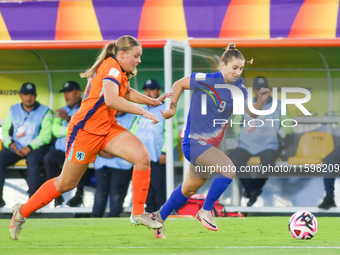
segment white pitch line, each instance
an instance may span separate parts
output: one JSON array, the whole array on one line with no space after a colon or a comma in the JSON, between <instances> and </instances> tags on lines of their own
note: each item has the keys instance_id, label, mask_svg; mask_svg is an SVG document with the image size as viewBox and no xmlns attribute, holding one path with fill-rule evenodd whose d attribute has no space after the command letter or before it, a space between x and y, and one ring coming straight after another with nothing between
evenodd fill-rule
<instances>
[{"instance_id":1,"label":"white pitch line","mask_svg":"<svg viewBox=\"0 0 340 255\"><path fill-rule=\"evenodd\" d=\"M102 247L102 249L189 249L187 248L194 249L340 249L340 246L333 247L317 246L246 246L242 247L242 246L217 247L197 247L173 246L151 247L147 247L143 246L145 247ZM34 247L30 247L30 249L35 248L39 249L43 248L66 249L75 248L79 248L98 249L98 246L36 246ZM13 248L17 249L19 247L13 246L9 246L5 247L0 245L0 249L6 249Z\"/></svg>"}]
</instances>

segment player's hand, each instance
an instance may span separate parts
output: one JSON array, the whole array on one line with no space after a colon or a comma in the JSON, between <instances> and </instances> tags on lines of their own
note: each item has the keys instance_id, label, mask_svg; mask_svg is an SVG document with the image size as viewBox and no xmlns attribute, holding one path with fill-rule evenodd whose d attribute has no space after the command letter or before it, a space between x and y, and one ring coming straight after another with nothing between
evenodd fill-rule
<instances>
[{"instance_id":1,"label":"player's hand","mask_svg":"<svg viewBox=\"0 0 340 255\"><path fill-rule=\"evenodd\" d=\"M25 156L17 149L17 143L12 143L9 148L13 150L18 156L23 157Z\"/></svg>"},{"instance_id":2,"label":"player's hand","mask_svg":"<svg viewBox=\"0 0 340 255\"><path fill-rule=\"evenodd\" d=\"M270 90L268 88L264 88L262 86L259 92L259 99L257 100L260 100L265 103L268 98L270 94Z\"/></svg>"},{"instance_id":3,"label":"player's hand","mask_svg":"<svg viewBox=\"0 0 340 255\"><path fill-rule=\"evenodd\" d=\"M176 112L176 110L174 109L170 109L164 112L160 109L162 115L164 119L168 119L174 116Z\"/></svg>"},{"instance_id":4,"label":"player's hand","mask_svg":"<svg viewBox=\"0 0 340 255\"><path fill-rule=\"evenodd\" d=\"M27 154L32 150L27 146L22 148L18 151L20 152L22 152L20 153L24 156L23 157L27 156Z\"/></svg>"},{"instance_id":5,"label":"player's hand","mask_svg":"<svg viewBox=\"0 0 340 255\"><path fill-rule=\"evenodd\" d=\"M161 105L165 98L170 98L175 94L172 92L168 93L166 93L163 95L157 98L155 102L155 106Z\"/></svg>"},{"instance_id":6,"label":"player's hand","mask_svg":"<svg viewBox=\"0 0 340 255\"><path fill-rule=\"evenodd\" d=\"M152 120L151 124L155 124L159 122L159 119L153 114L149 112L144 110L144 114L143 112L142 116L148 119Z\"/></svg>"},{"instance_id":7,"label":"player's hand","mask_svg":"<svg viewBox=\"0 0 340 255\"><path fill-rule=\"evenodd\" d=\"M159 164L165 164L166 162L166 155L162 153L159 159Z\"/></svg>"},{"instance_id":8,"label":"player's hand","mask_svg":"<svg viewBox=\"0 0 340 255\"><path fill-rule=\"evenodd\" d=\"M104 151L102 150L100 150L98 154L99 154L99 156L106 158L113 158L116 156L112 154Z\"/></svg>"},{"instance_id":9,"label":"player's hand","mask_svg":"<svg viewBox=\"0 0 340 255\"><path fill-rule=\"evenodd\" d=\"M56 117L60 117L62 119L67 121L69 117L65 110L66 109L61 108L57 110L57 114Z\"/></svg>"}]
</instances>

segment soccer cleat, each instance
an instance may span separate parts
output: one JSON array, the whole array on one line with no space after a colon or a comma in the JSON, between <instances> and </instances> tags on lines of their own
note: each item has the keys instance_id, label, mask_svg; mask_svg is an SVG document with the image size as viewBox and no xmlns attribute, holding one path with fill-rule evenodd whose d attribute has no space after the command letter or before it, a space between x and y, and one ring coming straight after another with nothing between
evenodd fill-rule
<instances>
[{"instance_id":1,"label":"soccer cleat","mask_svg":"<svg viewBox=\"0 0 340 255\"><path fill-rule=\"evenodd\" d=\"M21 208L22 208L23 204L19 203L13 207L13 215L12 219L10 223L10 232L13 239L14 240L18 240L21 229L27 218L23 217L20 212Z\"/></svg>"},{"instance_id":2,"label":"soccer cleat","mask_svg":"<svg viewBox=\"0 0 340 255\"><path fill-rule=\"evenodd\" d=\"M138 226L138 225L142 225L147 227L150 229L158 229L164 226L160 223L156 221L151 219L148 214L144 212L145 213L143 213L139 215L135 215L131 213L130 220L131 225Z\"/></svg>"},{"instance_id":3,"label":"soccer cleat","mask_svg":"<svg viewBox=\"0 0 340 255\"><path fill-rule=\"evenodd\" d=\"M204 210L202 207L198 212L196 216L196 219L202 223L203 227L204 227L208 229L213 231L217 231L218 229L218 228L212 216L211 211Z\"/></svg>"},{"instance_id":4,"label":"soccer cleat","mask_svg":"<svg viewBox=\"0 0 340 255\"><path fill-rule=\"evenodd\" d=\"M163 224L163 227L159 228L160 229L155 229L155 237L158 239L166 239L166 237L164 233L165 229L165 225L164 222L166 222L162 219L159 211L155 211L157 212L150 213L149 216L152 219Z\"/></svg>"}]
</instances>

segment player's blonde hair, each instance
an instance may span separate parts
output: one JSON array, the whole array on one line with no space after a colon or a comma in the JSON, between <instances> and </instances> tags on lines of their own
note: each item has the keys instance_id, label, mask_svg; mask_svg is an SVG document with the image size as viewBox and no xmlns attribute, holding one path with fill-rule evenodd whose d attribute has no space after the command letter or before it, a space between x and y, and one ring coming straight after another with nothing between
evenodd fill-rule
<instances>
[{"instance_id":1,"label":"player's blonde hair","mask_svg":"<svg viewBox=\"0 0 340 255\"><path fill-rule=\"evenodd\" d=\"M119 51L123 51L127 52L131 50L134 46L141 46L140 42L135 38L131 36L126 35L119 38L114 42L109 43L103 48L96 61L91 68L87 69L84 73L80 73L81 78L88 78L92 77L92 76L101 64L103 61L112 55L116 55ZM132 72L127 73L127 77L130 78L136 75L137 73L137 69L136 69Z\"/></svg>"},{"instance_id":2,"label":"player's blonde hair","mask_svg":"<svg viewBox=\"0 0 340 255\"><path fill-rule=\"evenodd\" d=\"M249 60L251 61L247 61L245 59L241 52L237 49L236 50L236 45L234 43L230 43L227 47L223 54L222 53L221 62L225 63L226 66L228 63L233 57L244 60L246 61L246 63L252 64L253 63L253 59Z\"/></svg>"}]
</instances>

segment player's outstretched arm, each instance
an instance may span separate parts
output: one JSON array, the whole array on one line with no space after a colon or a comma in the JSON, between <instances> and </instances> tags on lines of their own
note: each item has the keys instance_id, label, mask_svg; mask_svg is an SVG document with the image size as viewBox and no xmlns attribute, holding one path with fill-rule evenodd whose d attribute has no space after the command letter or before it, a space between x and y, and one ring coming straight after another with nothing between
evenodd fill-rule
<instances>
[{"instance_id":1,"label":"player's outstretched arm","mask_svg":"<svg viewBox=\"0 0 340 255\"><path fill-rule=\"evenodd\" d=\"M148 119L152 120L151 124L155 124L159 122L159 120L155 115L150 112L146 111L144 111L144 113L142 115L143 117Z\"/></svg>"},{"instance_id":2,"label":"player's outstretched arm","mask_svg":"<svg viewBox=\"0 0 340 255\"><path fill-rule=\"evenodd\" d=\"M144 113L144 110L136 105L133 104L128 101L124 98L120 96L119 95L119 87L114 82L109 80L105 80L103 83L104 96L105 104L109 107L116 110L123 112L132 113L132 114L141 115Z\"/></svg>"},{"instance_id":3,"label":"player's outstretched arm","mask_svg":"<svg viewBox=\"0 0 340 255\"><path fill-rule=\"evenodd\" d=\"M165 98L170 98L174 95L173 94L172 92L168 93L166 93L156 99L154 99L143 94L139 92L132 88L131 87L124 97L127 100L135 103L142 104L153 105L157 106L160 105Z\"/></svg>"},{"instance_id":4,"label":"player's outstretched arm","mask_svg":"<svg viewBox=\"0 0 340 255\"><path fill-rule=\"evenodd\" d=\"M124 98L120 96L119 95L119 89L116 83L113 82L109 80L105 80L103 83L104 96L105 104L109 107L118 111L134 114L139 115L141 115L146 118L152 120L152 124L158 123L159 119L153 114L146 111L140 107L131 103Z\"/></svg>"},{"instance_id":5,"label":"player's outstretched arm","mask_svg":"<svg viewBox=\"0 0 340 255\"><path fill-rule=\"evenodd\" d=\"M175 115L176 111L177 105L178 100L184 88L185 89L190 89L190 76L186 76L186 77L176 81L173 85L172 89L173 95L171 98L170 108L166 111L164 112L160 110L162 114L162 116L166 119L168 119Z\"/></svg>"}]
</instances>

